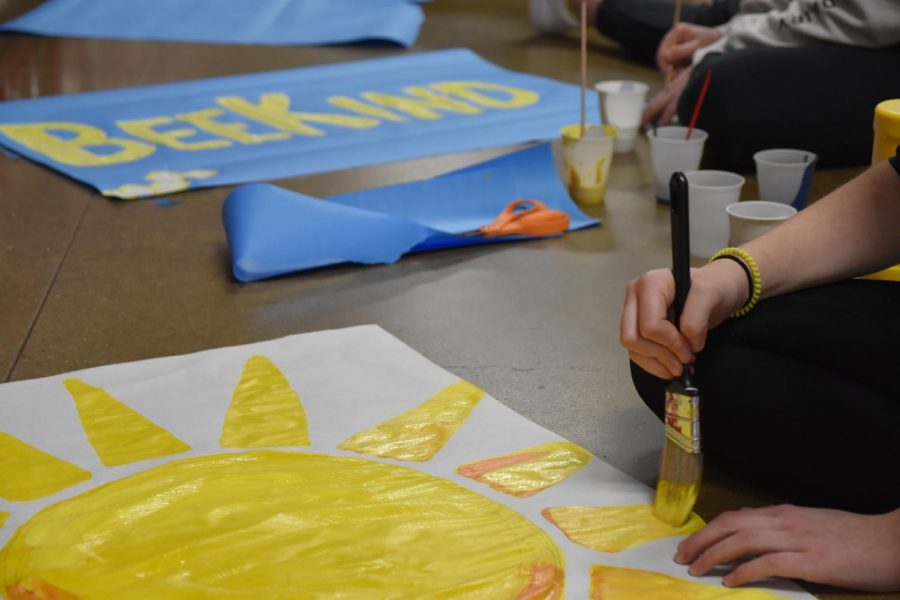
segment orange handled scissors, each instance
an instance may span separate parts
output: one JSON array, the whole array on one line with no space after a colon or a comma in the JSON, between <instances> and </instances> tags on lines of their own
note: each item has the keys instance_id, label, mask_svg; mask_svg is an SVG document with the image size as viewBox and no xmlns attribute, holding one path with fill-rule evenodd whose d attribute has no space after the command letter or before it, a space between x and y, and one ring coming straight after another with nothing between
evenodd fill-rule
<instances>
[{"instance_id":1,"label":"orange handled scissors","mask_svg":"<svg viewBox=\"0 0 900 600\"><path fill-rule=\"evenodd\" d=\"M531 199L521 199L513 202L507 206L493 222L476 230L458 235L464 235L488 237L497 237L518 235L535 236L547 236L562 233L568 229L570 221L569 215L564 212L551 209L540 201Z\"/></svg>"}]
</instances>

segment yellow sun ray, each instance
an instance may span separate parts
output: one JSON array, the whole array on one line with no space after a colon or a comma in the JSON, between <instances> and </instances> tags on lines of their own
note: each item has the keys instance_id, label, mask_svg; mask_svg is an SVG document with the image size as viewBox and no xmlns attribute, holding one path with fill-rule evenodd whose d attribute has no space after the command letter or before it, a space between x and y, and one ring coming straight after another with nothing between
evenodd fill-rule
<instances>
[{"instance_id":1,"label":"yellow sun ray","mask_svg":"<svg viewBox=\"0 0 900 600\"><path fill-rule=\"evenodd\" d=\"M130 600L193 600L204 598L244 597L259 600L340 595L348 600L382 597L544 600L561 599L565 580L563 553L546 531L518 512L454 483L416 469L358 458L269 450L192 457L169 462L104 485L44 509L20 527L0 553L0 588L15 600L126 598Z\"/></svg>"},{"instance_id":2,"label":"yellow sun ray","mask_svg":"<svg viewBox=\"0 0 900 600\"><path fill-rule=\"evenodd\" d=\"M471 411L485 394L483 390L466 381L460 381L447 387L436 395L413 409L386 421L370 429L358 433L341 443L337 448L367 455L406 461L426 461L431 459L447 442L454 433L467 419Z\"/></svg>"},{"instance_id":3,"label":"yellow sun ray","mask_svg":"<svg viewBox=\"0 0 900 600\"><path fill-rule=\"evenodd\" d=\"M0 473L4 474L0 479L0 497L10 501L29 501L51 495L63 489L91 478L90 473L70 463L43 452L8 434L0 432Z\"/></svg>"},{"instance_id":4,"label":"yellow sun ray","mask_svg":"<svg viewBox=\"0 0 900 600\"><path fill-rule=\"evenodd\" d=\"M233 393L232 400L226 415L220 440L220 446L231 448L254 448L270 446L291 446L300 447L310 445L306 415L299 397L283 374L273 362L264 356L253 356L246 361L240 380Z\"/></svg>"},{"instance_id":5,"label":"yellow sun ray","mask_svg":"<svg viewBox=\"0 0 900 600\"><path fill-rule=\"evenodd\" d=\"M63 383L75 401L82 425L101 462L106 466L116 466L179 453L192 449L172 434L116 399L102 389L89 385L78 379L65 379Z\"/></svg>"},{"instance_id":6,"label":"yellow sun ray","mask_svg":"<svg viewBox=\"0 0 900 600\"><path fill-rule=\"evenodd\" d=\"M687 523L678 527L674 527L653 516L652 505L636 505L597 507L575 506L545 508L541 514L557 527L573 542L596 551L605 552L619 552L626 549L669 537L691 534L702 529L705 523L698 515L692 514Z\"/></svg>"},{"instance_id":7,"label":"yellow sun ray","mask_svg":"<svg viewBox=\"0 0 900 600\"><path fill-rule=\"evenodd\" d=\"M592 458L589 452L570 442L552 442L528 448L508 455L486 459L458 467L456 473L486 484L493 488L506 494L522 498L531 496L565 479L589 464Z\"/></svg>"},{"instance_id":8,"label":"yellow sun ray","mask_svg":"<svg viewBox=\"0 0 900 600\"><path fill-rule=\"evenodd\" d=\"M770 600L782 598L765 590L751 589L728 589L712 585L698 583L646 570L598 565L591 567L591 581L590 600Z\"/></svg>"}]
</instances>

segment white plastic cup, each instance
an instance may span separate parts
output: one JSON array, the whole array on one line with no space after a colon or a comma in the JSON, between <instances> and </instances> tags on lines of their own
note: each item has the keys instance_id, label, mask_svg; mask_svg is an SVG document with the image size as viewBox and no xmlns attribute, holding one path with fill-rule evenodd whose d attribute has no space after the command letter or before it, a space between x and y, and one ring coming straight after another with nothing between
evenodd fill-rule
<instances>
[{"instance_id":1,"label":"white plastic cup","mask_svg":"<svg viewBox=\"0 0 900 600\"><path fill-rule=\"evenodd\" d=\"M789 205L776 202L754 200L734 203L727 206L726 210L729 220L729 246L739 246L760 236L797 213L797 209Z\"/></svg>"},{"instance_id":2,"label":"white plastic cup","mask_svg":"<svg viewBox=\"0 0 900 600\"><path fill-rule=\"evenodd\" d=\"M594 88L598 92L602 123L615 126L619 131L614 148L615 153L624 153L633 151L646 97L649 87L646 83L638 81L622 80L613 80L596 83Z\"/></svg>"},{"instance_id":3,"label":"white plastic cup","mask_svg":"<svg viewBox=\"0 0 900 600\"><path fill-rule=\"evenodd\" d=\"M815 153L797 149L770 149L754 153L760 196L762 200L792 205L799 210L806 206L812 177L818 157Z\"/></svg>"},{"instance_id":4,"label":"white plastic cup","mask_svg":"<svg viewBox=\"0 0 900 600\"><path fill-rule=\"evenodd\" d=\"M577 202L589 204L598 204L603 201L611 167L615 140L618 132L616 128L608 125L593 125L586 125L584 137L581 136L580 125L569 125L561 129L561 142L558 147L558 169L561 169L561 178L568 191L571 198Z\"/></svg>"},{"instance_id":5,"label":"white plastic cup","mask_svg":"<svg viewBox=\"0 0 900 600\"><path fill-rule=\"evenodd\" d=\"M711 170L698 170L685 173L688 183L690 252L693 257L708 258L727 245L729 237L729 220L726 207L738 202L745 179L741 176L731 172Z\"/></svg>"},{"instance_id":6,"label":"white plastic cup","mask_svg":"<svg viewBox=\"0 0 900 600\"><path fill-rule=\"evenodd\" d=\"M658 202L669 203L669 183L673 173L679 171L686 172L693 171L699 168L705 142L708 136L707 132L696 128L691 133L690 139L684 139L689 128L681 126L665 126L647 132L650 143L650 153L656 194Z\"/></svg>"}]
</instances>

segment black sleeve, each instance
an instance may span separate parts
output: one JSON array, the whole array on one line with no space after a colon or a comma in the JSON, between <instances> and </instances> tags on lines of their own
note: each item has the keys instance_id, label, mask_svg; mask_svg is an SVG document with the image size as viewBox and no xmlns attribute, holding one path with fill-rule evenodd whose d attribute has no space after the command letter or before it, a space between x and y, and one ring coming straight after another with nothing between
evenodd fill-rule
<instances>
[{"instance_id":1,"label":"black sleeve","mask_svg":"<svg viewBox=\"0 0 900 600\"><path fill-rule=\"evenodd\" d=\"M900 176L900 145L897 148L897 153L893 158L888 159L890 164Z\"/></svg>"}]
</instances>

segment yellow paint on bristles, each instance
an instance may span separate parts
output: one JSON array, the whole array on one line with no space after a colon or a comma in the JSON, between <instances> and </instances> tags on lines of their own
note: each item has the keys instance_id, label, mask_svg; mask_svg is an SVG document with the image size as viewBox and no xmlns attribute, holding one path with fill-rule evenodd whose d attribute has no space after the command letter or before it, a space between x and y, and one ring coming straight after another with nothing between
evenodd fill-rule
<instances>
[{"instance_id":1,"label":"yellow paint on bristles","mask_svg":"<svg viewBox=\"0 0 900 600\"><path fill-rule=\"evenodd\" d=\"M468 418L471 411L485 394L483 390L466 381L460 381L447 387L433 397L409 411L381 423L370 429L358 433L341 443L337 448L367 455L406 461L426 461L431 459L447 442L456 431Z\"/></svg>"},{"instance_id":2,"label":"yellow paint on bristles","mask_svg":"<svg viewBox=\"0 0 900 600\"><path fill-rule=\"evenodd\" d=\"M594 565L591 569L591 577L590 600L778 600L780 596L764 590L743 588L739 589L730 589L713 585L698 583L655 572L637 569L599 565Z\"/></svg>"},{"instance_id":3,"label":"yellow paint on bristles","mask_svg":"<svg viewBox=\"0 0 900 600\"><path fill-rule=\"evenodd\" d=\"M460 475L482 482L499 491L517 497L529 497L565 479L589 464L592 458L589 452L570 442L552 442L528 448L512 454L491 458L461 466L456 470Z\"/></svg>"},{"instance_id":4,"label":"yellow paint on bristles","mask_svg":"<svg viewBox=\"0 0 900 600\"><path fill-rule=\"evenodd\" d=\"M286 446L301 447L310 445L306 415L299 396L276 365L265 356L254 356L246 361L240 380L233 393L232 401L225 418L220 443L221 447L236 448L252 448Z\"/></svg>"},{"instance_id":5,"label":"yellow paint on bristles","mask_svg":"<svg viewBox=\"0 0 900 600\"><path fill-rule=\"evenodd\" d=\"M62 382L75 401L82 425L101 462L106 466L116 466L185 452L192 449L168 431L152 422L141 414L122 403L101 388L89 385L78 379L67 379Z\"/></svg>"},{"instance_id":6,"label":"yellow paint on bristles","mask_svg":"<svg viewBox=\"0 0 900 600\"><path fill-rule=\"evenodd\" d=\"M77 483L90 479L90 473L70 463L39 450L8 434L0 432L0 474L0 497L9 501L29 501L48 496Z\"/></svg>"},{"instance_id":7,"label":"yellow paint on bristles","mask_svg":"<svg viewBox=\"0 0 900 600\"><path fill-rule=\"evenodd\" d=\"M5 512L0 511L0 528L2 528L8 518L9 518L10 514Z\"/></svg>"},{"instance_id":8,"label":"yellow paint on bristles","mask_svg":"<svg viewBox=\"0 0 900 600\"><path fill-rule=\"evenodd\" d=\"M596 551L614 553L669 537L689 535L703 528L705 523L698 515L692 514L688 522L681 526L674 527L665 523L654 516L651 505L646 504L618 506L570 506L547 508L542 511L542 515L562 531L572 542Z\"/></svg>"}]
</instances>

